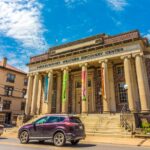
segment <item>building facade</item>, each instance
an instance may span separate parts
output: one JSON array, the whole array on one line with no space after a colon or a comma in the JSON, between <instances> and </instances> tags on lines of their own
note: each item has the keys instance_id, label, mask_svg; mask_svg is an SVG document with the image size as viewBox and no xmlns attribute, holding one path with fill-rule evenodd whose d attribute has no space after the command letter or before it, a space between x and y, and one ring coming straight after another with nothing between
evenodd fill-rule
<instances>
[{"instance_id":1,"label":"building facade","mask_svg":"<svg viewBox=\"0 0 150 150\"><path fill-rule=\"evenodd\" d=\"M150 112L150 49L148 41L146 38L141 37L138 31L129 32L113 36L109 36L105 34L101 34L83 39L73 42L51 48L46 53L31 58L29 63L28 86L26 111L25 111L26 115L36 115L50 113L74 113L78 114L83 113L100 113L121 112L126 105L131 112Z\"/></svg>"},{"instance_id":2,"label":"building facade","mask_svg":"<svg viewBox=\"0 0 150 150\"><path fill-rule=\"evenodd\" d=\"M25 102L26 102L25 98L27 86L27 77L26 73L8 64L7 63L7 58L3 58L2 62L1 60L0 63L0 124L16 124L17 116L23 114L24 114L25 106Z\"/></svg>"}]
</instances>

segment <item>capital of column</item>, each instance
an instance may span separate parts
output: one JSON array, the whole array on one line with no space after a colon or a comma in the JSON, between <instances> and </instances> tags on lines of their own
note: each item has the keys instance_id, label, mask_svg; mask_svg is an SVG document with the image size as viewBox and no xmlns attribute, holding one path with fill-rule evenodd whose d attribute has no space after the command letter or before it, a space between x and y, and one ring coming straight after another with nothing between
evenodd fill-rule
<instances>
[{"instance_id":1,"label":"capital of column","mask_svg":"<svg viewBox=\"0 0 150 150\"><path fill-rule=\"evenodd\" d=\"M88 63L83 63L78 66L80 67L84 67L82 66L87 67L88 65Z\"/></svg>"},{"instance_id":2,"label":"capital of column","mask_svg":"<svg viewBox=\"0 0 150 150\"><path fill-rule=\"evenodd\" d=\"M60 69L63 71L66 71L64 70L69 71L70 71L69 67L65 67Z\"/></svg>"},{"instance_id":3,"label":"capital of column","mask_svg":"<svg viewBox=\"0 0 150 150\"><path fill-rule=\"evenodd\" d=\"M133 57L130 55L124 55L126 56L121 56L121 59L124 59L122 60L127 59L131 59Z\"/></svg>"},{"instance_id":4,"label":"capital of column","mask_svg":"<svg viewBox=\"0 0 150 150\"><path fill-rule=\"evenodd\" d=\"M134 58L139 57L143 57L143 53L134 53L136 54L132 54L132 55Z\"/></svg>"},{"instance_id":5,"label":"capital of column","mask_svg":"<svg viewBox=\"0 0 150 150\"><path fill-rule=\"evenodd\" d=\"M46 71L46 72L48 75L49 78L53 73L53 70L48 70L50 71Z\"/></svg>"},{"instance_id":6,"label":"capital of column","mask_svg":"<svg viewBox=\"0 0 150 150\"><path fill-rule=\"evenodd\" d=\"M104 59L99 61L100 64L104 63L108 63L108 59Z\"/></svg>"}]
</instances>

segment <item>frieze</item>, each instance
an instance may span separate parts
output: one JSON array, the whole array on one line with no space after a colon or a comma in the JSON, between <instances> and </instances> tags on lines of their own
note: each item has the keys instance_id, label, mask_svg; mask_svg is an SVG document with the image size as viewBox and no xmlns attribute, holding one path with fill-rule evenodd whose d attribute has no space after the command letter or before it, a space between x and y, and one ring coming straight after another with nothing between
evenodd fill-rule
<instances>
[{"instance_id":1,"label":"frieze","mask_svg":"<svg viewBox=\"0 0 150 150\"><path fill-rule=\"evenodd\" d=\"M98 58L100 59L106 56L113 56L117 54L120 54L126 52L135 50L139 50L140 49L140 45L138 44L134 45L133 45L125 47L118 48L105 51L96 52L92 54L82 56L78 57L70 58L67 59L66 57L65 60L53 62L51 62L44 64L38 64L34 67L30 67L30 72L33 71L40 70L46 68L50 68L61 67L62 65L76 63L81 63L83 61L93 60Z\"/></svg>"}]
</instances>

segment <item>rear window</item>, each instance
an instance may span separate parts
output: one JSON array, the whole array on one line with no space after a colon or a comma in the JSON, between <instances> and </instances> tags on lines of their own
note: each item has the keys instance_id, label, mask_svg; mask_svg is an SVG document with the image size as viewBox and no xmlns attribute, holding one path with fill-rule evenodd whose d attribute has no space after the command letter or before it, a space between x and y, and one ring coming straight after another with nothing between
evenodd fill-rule
<instances>
[{"instance_id":1,"label":"rear window","mask_svg":"<svg viewBox=\"0 0 150 150\"><path fill-rule=\"evenodd\" d=\"M70 119L69 117L70 122L75 123L81 123L81 120L79 118L75 117L71 117Z\"/></svg>"}]
</instances>

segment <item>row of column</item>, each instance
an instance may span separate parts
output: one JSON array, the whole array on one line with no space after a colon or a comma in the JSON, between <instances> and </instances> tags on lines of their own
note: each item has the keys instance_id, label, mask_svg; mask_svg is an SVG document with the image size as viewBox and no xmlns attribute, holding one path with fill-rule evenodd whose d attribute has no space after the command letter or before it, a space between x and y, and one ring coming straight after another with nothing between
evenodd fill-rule
<instances>
[{"instance_id":1,"label":"row of column","mask_svg":"<svg viewBox=\"0 0 150 150\"><path fill-rule=\"evenodd\" d=\"M128 102L130 111L135 112L137 111L137 102L140 98L141 107L141 111L144 112L148 112L150 109L150 93L147 76L145 65L143 61L142 56L138 55L134 55L135 59L132 59L131 55L127 56L122 57L124 64L125 79L126 83L128 86ZM112 64L107 61L109 60L103 60L99 62L101 65L102 88L101 90L103 99L103 112L116 112L115 89L114 87L113 68ZM36 115L34 114L39 114L41 94L42 81L38 73L35 73L34 76L29 75L28 84L27 101L25 113L27 114ZM69 69L64 67L63 71L62 92L60 91L61 89L61 83L61 75L58 76L57 90L58 96L56 103L57 109L56 107L56 112L60 114L60 104L61 106L61 113L66 113L68 112L68 108L69 86ZM80 65L82 68L81 76L82 86L82 92L81 90L82 96L82 113L87 113L88 111L88 80L87 63ZM47 72L48 74L48 89L47 98L48 100L46 104L45 102L45 113L51 113L52 111L52 106L53 84L53 71L51 70ZM60 93L62 93L62 100L61 103L59 97L61 97Z\"/></svg>"}]
</instances>

